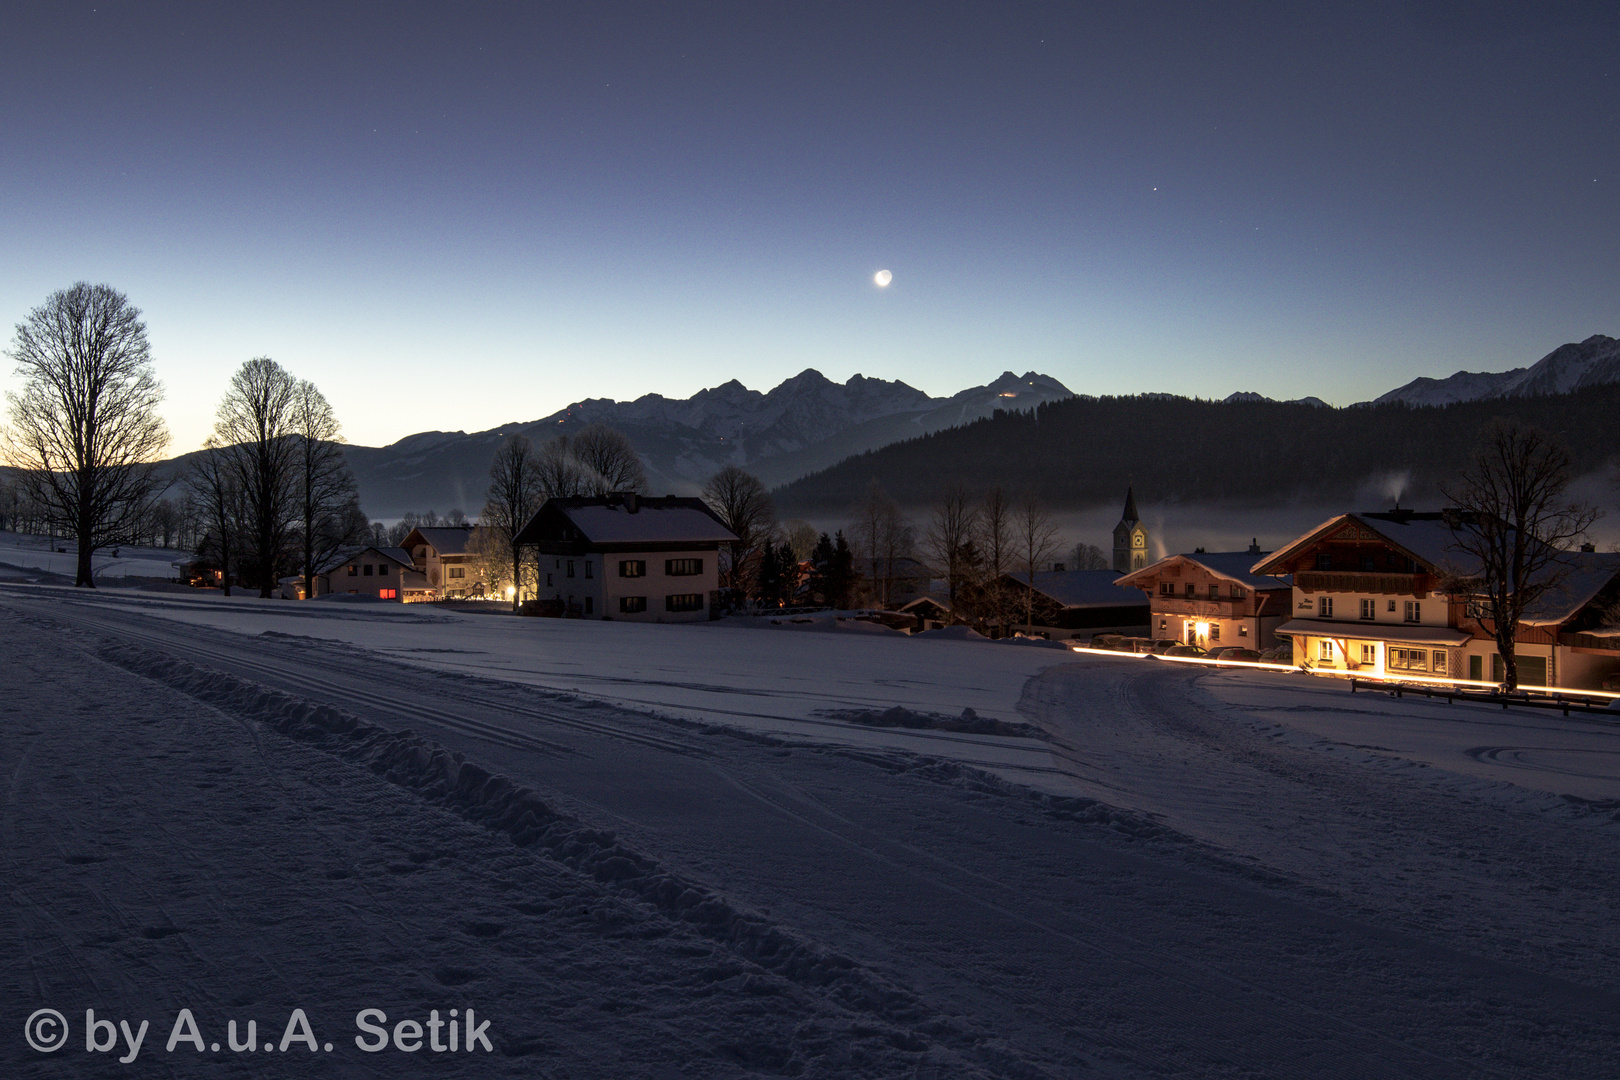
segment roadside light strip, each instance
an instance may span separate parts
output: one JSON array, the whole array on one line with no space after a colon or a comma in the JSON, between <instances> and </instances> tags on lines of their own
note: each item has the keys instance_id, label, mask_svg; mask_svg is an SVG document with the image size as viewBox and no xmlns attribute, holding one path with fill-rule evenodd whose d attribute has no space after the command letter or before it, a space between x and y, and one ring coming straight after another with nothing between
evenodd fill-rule
<instances>
[{"instance_id":1,"label":"roadside light strip","mask_svg":"<svg viewBox=\"0 0 1620 1080\"><path fill-rule=\"evenodd\" d=\"M1134 653L1070 645L1070 652L1122 659L1155 660L1220 668L1242 668L1297 673L1367 682L1379 682L1405 684L1421 684L1454 689L1499 689L1501 684L1477 680L1447 679L1430 676L1380 674L1369 672L1308 668L1290 664L1214 659L1178 656L1174 657L1151 653ZM1521 687L1518 691L1548 696L1566 695L1614 700L1620 699L1620 693L1597 690L1574 689L1565 687Z\"/></svg>"}]
</instances>

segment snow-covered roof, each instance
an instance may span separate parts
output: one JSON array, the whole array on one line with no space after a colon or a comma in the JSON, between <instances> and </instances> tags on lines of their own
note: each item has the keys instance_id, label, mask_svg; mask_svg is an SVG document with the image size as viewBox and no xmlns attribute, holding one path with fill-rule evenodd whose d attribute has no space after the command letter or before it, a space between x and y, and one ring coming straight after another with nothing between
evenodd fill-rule
<instances>
[{"instance_id":1,"label":"snow-covered roof","mask_svg":"<svg viewBox=\"0 0 1620 1080\"><path fill-rule=\"evenodd\" d=\"M370 555L380 556L399 564L408 569L412 568L413 564L409 554L405 549L396 547L380 548L372 546L354 546L341 549L333 553L315 572L325 574L336 568L358 562Z\"/></svg>"},{"instance_id":2,"label":"snow-covered roof","mask_svg":"<svg viewBox=\"0 0 1620 1080\"><path fill-rule=\"evenodd\" d=\"M1135 580L1140 576L1150 575L1169 561L1179 559L1194 563L1215 575L1255 590L1277 589L1291 585L1291 577L1254 574L1251 568L1257 556L1249 550L1231 552L1206 552L1180 553L1118 578L1115 585L1126 587L1143 587Z\"/></svg>"},{"instance_id":3,"label":"snow-covered roof","mask_svg":"<svg viewBox=\"0 0 1620 1080\"><path fill-rule=\"evenodd\" d=\"M1557 585L1538 599L1522 621L1534 625L1559 625L1572 619L1620 574L1620 553L1572 552L1561 557L1563 578Z\"/></svg>"},{"instance_id":4,"label":"snow-covered roof","mask_svg":"<svg viewBox=\"0 0 1620 1080\"><path fill-rule=\"evenodd\" d=\"M1471 634L1446 627L1418 624L1385 624L1347 620L1321 620L1293 619L1279 626L1274 633L1284 636L1307 636L1366 641L1379 641L1458 647L1471 639Z\"/></svg>"},{"instance_id":5,"label":"snow-covered roof","mask_svg":"<svg viewBox=\"0 0 1620 1080\"><path fill-rule=\"evenodd\" d=\"M1123 592L1114 586L1122 575L1112 570L1038 571L1034 576L1034 590L1067 607L1100 607L1149 606L1146 597ZM1005 577L1027 587L1029 583L1028 576L1008 573Z\"/></svg>"},{"instance_id":6,"label":"snow-covered roof","mask_svg":"<svg viewBox=\"0 0 1620 1080\"><path fill-rule=\"evenodd\" d=\"M738 538L720 522L700 499L674 496L651 498L615 494L602 497L556 498L548 501L519 534L519 543L540 542L545 535L547 514L562 514L587 543L613 545L640 544L714 544L735 542Z\"/></svg>"},{"instance_id":7,"label":"snow-covered roof","mask_svg":"<svg viewBox=\"0 0 1620 1080\"><path fill-rule=\"evenodd\" d=\"M405 547L410 548L415 546L410 537L416 537L430 546L440 556L467 555L473 526L465 527L419 527L413 530L411 536L406 538Z\"/></svg>"},{"instance_id":8,"label":"snow-covered roof","mask_svg":"<svg viewBox=\"0 0 1620 1080\"><path fill-rule=\"evenodd\" d=\"M1415 514L1405 517L1364 514L1340 514L1313 528L1285 547L1253 562L1250 572L1263 575L1265 567L1285 564L1301 550L1329 535L1345 523L1351 522L1370 531L1438 573L1474 577L1478 572L1478 562L1455 546L1456 532L1437 514Z\"/></svg>"}]
</instances>

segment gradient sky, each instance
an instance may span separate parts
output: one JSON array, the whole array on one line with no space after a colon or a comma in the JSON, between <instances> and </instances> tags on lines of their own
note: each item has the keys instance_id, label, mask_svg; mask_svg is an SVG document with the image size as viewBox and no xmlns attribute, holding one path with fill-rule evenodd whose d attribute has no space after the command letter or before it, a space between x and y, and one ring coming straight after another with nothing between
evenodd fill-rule
<instances>
[{"instance_id":1,"label":"gradient sky","mask_svg":"<svg viewBox=\"0 0 1620 1080\"><path fill-rule=\"evenodd\" d=\"M145 312L177 453L198 446L231 372L248 357L267 354L327 392L354 442L377 445L426 429L477 429L540 417L583 397L683 396L734 377L763 390L810 365L838 381L858 372L946 394L1009 370L1042 370L1079 392L1314 395L1345 405L1419 376L1524 366L1564 342L1620 328L1620 5L1060 3L656 4L8 4L0 47L0 319L8 330L51 292L79 279L112 283ZM870 281L880 267L895 273L888 291Z\"/></svg>"}]
</instances>

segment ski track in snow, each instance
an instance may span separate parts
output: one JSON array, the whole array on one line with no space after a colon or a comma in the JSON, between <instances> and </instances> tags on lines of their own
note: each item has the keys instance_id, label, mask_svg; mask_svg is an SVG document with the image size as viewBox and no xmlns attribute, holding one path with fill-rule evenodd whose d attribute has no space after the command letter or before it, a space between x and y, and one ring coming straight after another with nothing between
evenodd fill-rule
<instances>
[{"instance_id":1,"label":"ski track in snow","mask_svg":"<svg viewBox=\"0 0 1620 1080\"><path fill-rule=\"evenodd\" d=\"M0 1039L7 1075L298 1075L275 1055L162 1053L175 1009L190 1006L204 1023L258 1016L262 1036L300 1005L342 1045L314 1070L324 1075L725 1076L1610 1076L1620 1025L1612 899L1620 882L1620 726L1361 693L1319 680L874 635L553 622L338 605L0 586L4 673L7 1016L53 1004L79 1025L85 1007L154 1021L140 1060L127 1066L70 1049L47 1058ZM491 1020L499 1053L479 1058L357 1052L353 1012L372 1004L396 1017L466 1003ZM894 708L1037 723L1048 737L1024 739L844 724L825 710Z\"/></svg>"}]
</instances>

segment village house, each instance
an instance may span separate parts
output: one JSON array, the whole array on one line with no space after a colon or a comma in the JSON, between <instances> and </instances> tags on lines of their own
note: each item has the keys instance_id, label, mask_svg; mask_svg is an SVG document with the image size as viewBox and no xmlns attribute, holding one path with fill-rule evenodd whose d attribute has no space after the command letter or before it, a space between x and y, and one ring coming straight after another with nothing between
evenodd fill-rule
<instances>
[{"instance_id":1,"label":"village house","mask_svg":"<svg viewBox=\"0 0 1620 1080\"><path fill-rule=\"evenodd\" d=\"M1250 568L1263 553L1256 543L1247 551L1209 553L1202 551L1173 555L1117 579L1116 586L1143 590L1151 607L1151 637L1163 640L1173 639L1208 649L1233 645L1262 651L1276 646L1276 629L1290 618L1291 584L1288 579L1254 574Z\"/></svg>"},{"instance_id":2,"label":"village house","mask_svg":"<svg viewBox=\"0 0 1620 1080\"><path fill-rule=\"evenodd\" d=\"M1003 574L999 580L1014 620L1011 629L1058 640L1088 637L1103 633L1143 636L1148 633L1150 610L1148 601L1115 588L1122 575L1113 570L1053 570L1034 573L1032 583L1025 575ZM1033 597L1033 617L1025 621Z\"/></svg>"},{"instance_id":3,"label":"village house","mask_svg":"<svg viewBox=\"0 0 1620 1080\"><path fill-rule=\"evenodd\" d=\"M656 622L701 621L709 618L718 585L719 546L737 541L701 499L670 496L653 499L627 493L598 497L555 498L548 500L518 534L517 544L535 550L538 572L537 597L555 613L577 617Z\"/></svg>"},{"instance_id":4,"label":"village house","mask_svg":"<svg viewBox=\"0 0 1620 1080\"><path fill-rule=\"evenodd\" d=\"M409 552L402 548L368 547L343 550L326 561L314 577L316 597L338 594L363 595L386 601L404 602L408 599L424 599L428 590L427 580L413 565ZM301 594L301 581L297 586Z\"/></svg>"},{"instance_id":5,"label":"village house","mask_svg":"<svg viewBox=\"0 0 1620 1080\"><path fill-rule=\"evenodd\" d=\"M423 574L434 599L482 598L490 592L490 584L482 580L475 550L479 527L471 525L415 528L404 539L401 546L410 553L414 567Z\"/></svg>"},{"instance_id":6,"label":"village house","mask_svg":"<svg viewBox=\"0 0 1620 1080\"><path fill-rule=\"evenodd\" d=\"M1440 592L1442 585L1477 576L1477 566L1456 546L1455 513L1397 511L1339 515L1254 564L1255 575L1292 575L1292 618L1275 632L1293 640L1295 662L1316 669L1490 682L1500 681L1504 666L1477 599ZM1515 655L1520 685L1599 689L1620 671L1620 630L1613 631L1611 608L1620 585L1620 559L1589 551L1566 553L1563 587L1545 597L1517 629Z\"/></svg>"}]
</instances>

